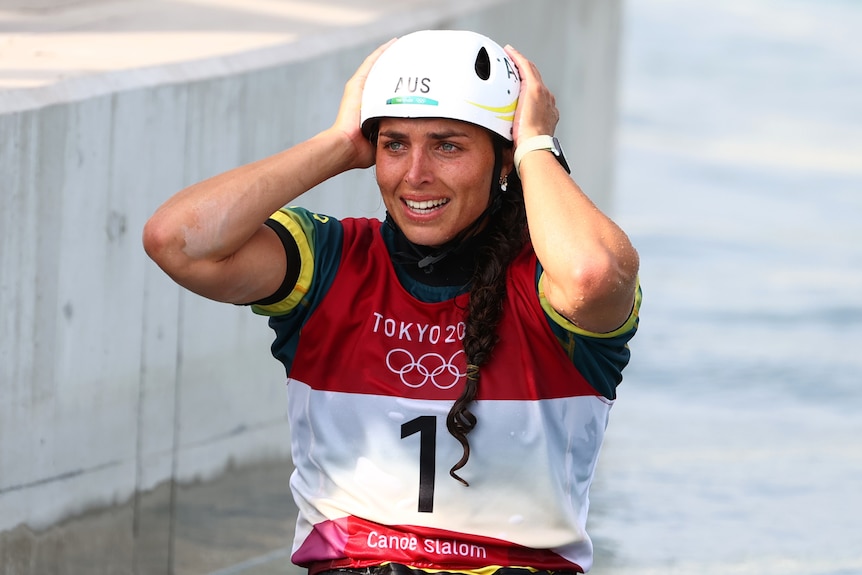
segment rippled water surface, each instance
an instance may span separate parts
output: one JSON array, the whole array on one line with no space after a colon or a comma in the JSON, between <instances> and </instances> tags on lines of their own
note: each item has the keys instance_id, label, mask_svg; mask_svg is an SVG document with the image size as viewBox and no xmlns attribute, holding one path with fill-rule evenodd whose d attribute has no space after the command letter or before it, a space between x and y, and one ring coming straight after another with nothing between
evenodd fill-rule
<instances>
[{"instance_id":1,"label":"rippled water surface","mask_svg":"<svg viewBox=\"0 0 862 575\"><path fill-rule=\"evenodd\" d=\"M597 546L595 574L862 574L862 3L851 0L627 0L626 8L622 111L614 217L631 235L641 254L644 297L641 331L632 342L633 358L615 406L593 496L592 532Z\"/></svg>"}]
</instances>

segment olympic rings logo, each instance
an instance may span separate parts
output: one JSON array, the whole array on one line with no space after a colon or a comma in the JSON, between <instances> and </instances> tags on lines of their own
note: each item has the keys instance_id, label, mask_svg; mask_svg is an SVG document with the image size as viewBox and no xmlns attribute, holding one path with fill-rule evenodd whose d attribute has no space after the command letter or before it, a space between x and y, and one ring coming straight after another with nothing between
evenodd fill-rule
<instances>
[{"instance_id":1,"label":"olympic rings logo","mask_svg":"<svg viewBox=\"0 0 862 575\"><path fill-rule=\"evenodd\" d=\"M459 355L465 354L463 349L456 351L448 360L438 353L427 353L416 359L409 351L399 348L390 350L386 357L386 364L390 371L398 375L403 384L411 388L420 388L430 381L437 388L443 390L449 389L456 385L466 374L455 362Z\"/></svg>"}]
</instances>

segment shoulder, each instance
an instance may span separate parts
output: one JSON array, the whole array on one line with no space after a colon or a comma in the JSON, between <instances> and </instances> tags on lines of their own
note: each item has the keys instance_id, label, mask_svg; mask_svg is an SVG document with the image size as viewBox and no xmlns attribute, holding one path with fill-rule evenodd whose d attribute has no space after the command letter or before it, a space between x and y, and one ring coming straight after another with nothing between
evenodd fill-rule
<instances>
[{"instance_id":1,"label":"shoulder","mask_svg":"<svg viewBox=\"0 0 862 575\"><path fill-rule=\"evenodd\" d=\"M274 213L270 218L270 223L276 223L288 231L302 248L302 244L307 244L313 250L318 242L326 243L341 239L342 227L341 221L331 216L310 211L306 209L297 207L285 207Z\"/></svg>"},{"instance_id":2,"label":"shoulder","mask_svg":"<svg viewBox=\"0 0 862 575\"><path fill-rule=\"evenodd\" d=\"M613 400L616 396L616 388L622 380L622 372L629 362L631 355L628 343L635 335L639 326L639 313L642 295L640 284L638 284L635 301L627 320L615 330L605 333L594 333L580 328L556 312L543 296L540 277L539 286L539 297L552 331L563 348L578 369L598 392L607 398Z\"/></svg>"},{"instance_id":3,"label":"shoulder","mask_svg":"<svg viewBox=\"0 0 862 575\"><path fill-rule=\"evenodd\" d=\"M550 304L545 296L543 287L544 275L539 267L537 274L537 290L542 307L551 321L565 331L583 337L604 340L616 340L620 338L630 339L636 331L639 323L639 313L642 297L642 293L639 281L637 285L635 300L630 313L625 322L615 330L605 333L597 333L586 330L579 327L557 312Z\"/></svg>"},{"instance_id":4,"label":"shoulder","mask_svg":"<svg viewBox=\"0 0 862 575\"><path fill-rule=\"evenodd\" d=\"M370 228L372 220L357 224L357 220L350 218L340 220L334 217L297 207L285 207L274 213L268 221L268 226L277 228L284 241L292 241L296 245L300 268L297 282L291 291L279 301L265 306L254 306L254 312L263 315L276 316L288 313L301 305L307 305L312 295L325 293L339 267L344 244L351 245L350 238L363 228Z\"/></svg>"}]
</instances>

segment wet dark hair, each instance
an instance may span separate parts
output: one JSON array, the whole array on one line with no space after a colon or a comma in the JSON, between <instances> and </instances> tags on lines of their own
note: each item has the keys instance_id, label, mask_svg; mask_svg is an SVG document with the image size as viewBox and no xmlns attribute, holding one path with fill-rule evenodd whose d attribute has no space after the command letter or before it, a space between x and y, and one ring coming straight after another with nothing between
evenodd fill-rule
<instances>
[{"instance_id":1,"label":"wet dark hair","mask_svg":"<svg viewBox=\"0 0 862 575\"><path fill-rule=\"evenodd\" d=\"M467 464L470 454L470 447L467 435L476 427L477 419L469 408L476 397L481 376L481 368L491 360L494 348L499 340L497 329L502 317L506 288L507 271L511 263L522 250L528 239L526 213L521 182L513 170L507 177L507 191L495 190L499 207L492 212L488 226L488 241L481 247L477 259L479 263L472 277L466 320L465 335L463 342L467 365L466 382L463 392L453 405L447 417L447 428L452 436L463 446L462 458L450 469L450 475L465 485L470 485L456 473ZM512 144L495 138L495 148L499 163L503 147Z\"/></svg>"}]
</instances>

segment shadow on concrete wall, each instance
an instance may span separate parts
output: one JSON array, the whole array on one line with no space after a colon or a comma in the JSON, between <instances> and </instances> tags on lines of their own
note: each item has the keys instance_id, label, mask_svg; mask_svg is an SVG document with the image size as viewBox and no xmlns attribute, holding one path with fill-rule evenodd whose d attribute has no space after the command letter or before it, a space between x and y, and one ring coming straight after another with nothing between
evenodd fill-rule
<instances>
[{"instance_id":1,"label":"shadow on concrete wall","mask_svg":"<svg viewBox=\"0 0 862 575\"><path fill-rule=\"evenodd\" d=\"M289 554L293 539L296 510L288 485L292 465L288 462L275 462L230 470L216 480L188 485L165 484L126 503L72 518L39 533L22 526L0 534L0 567L4 574L109 575L128 574L143 575L160 575L241 574L245 575L286 574L305 572L290 562Z\"/></svg>"}]
</instances>

